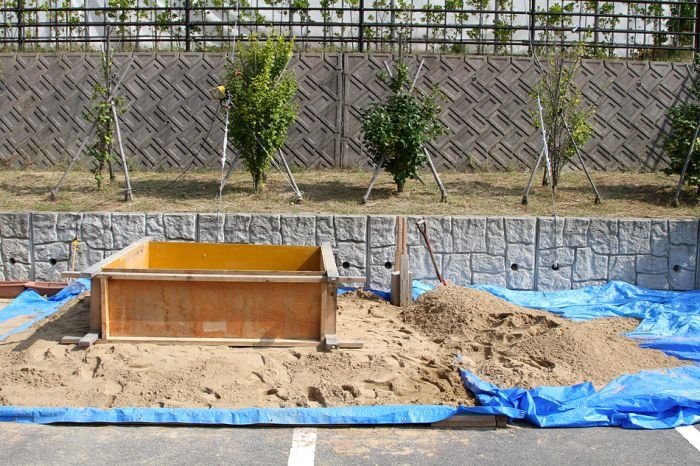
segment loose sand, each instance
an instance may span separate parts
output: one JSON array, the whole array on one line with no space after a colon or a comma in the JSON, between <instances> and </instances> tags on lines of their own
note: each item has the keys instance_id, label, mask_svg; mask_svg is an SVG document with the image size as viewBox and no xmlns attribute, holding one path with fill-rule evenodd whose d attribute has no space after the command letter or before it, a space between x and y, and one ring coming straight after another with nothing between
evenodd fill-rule
<instances>
[{"instance_id":1,"label":"loose sand","mask_svg":"<svg viewBox=\"0 0 700 466\"><path fill-rule=\"evenodd\" d=\"M78 299L63 310L29 330L0 343L0 405L29 406L156 407L303 407L416 403L435 404L474 404L474 399L463 387L456 368L465 367L487 380L506 386L561 385L589 380L600 386L620 374L652 368L672 367L683 363L659 352L640 349L633 341L618 335L635 327L637 322L630 319L607 319L575 324L547 313L516 307L483 292L450 286L431 292L405 311L359 292L339 299L339 336L363 339L363 349L322 352L313 348L265 349L202 346L100 343L84 350L72 345L59 345L61 336L87 333L89 298Z\"/></svg>"},{"instance_id":2,"label":"loose sand","mask_svg":"<svg viewBox=\"0 0 700 466\"><path fill-rule=\"evenodd\" d=\"M509 303L486 292L454 286L439 288L422 296L417 304L405 310L402 314L405 321L412 324L433 341L441 344L444 351L460 355L460 365L483 378L500 386L529 388L546 385L568 385L589 381L599 388L622 374L638 372L645 369L668 368L686 364L659 351L640 348L635 341L621 335L634 329L639 323L636 319L622 318L604 318L583 322L574 322L545 311L527 309Z\"/></svg>"}]
</instances>

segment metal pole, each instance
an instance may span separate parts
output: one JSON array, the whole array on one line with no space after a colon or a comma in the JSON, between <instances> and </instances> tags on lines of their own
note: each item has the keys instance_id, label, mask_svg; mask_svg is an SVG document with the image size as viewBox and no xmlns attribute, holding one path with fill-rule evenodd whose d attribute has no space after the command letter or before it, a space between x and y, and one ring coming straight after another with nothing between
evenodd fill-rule
<instances>
[{"instance_id":1,"label":"metal pole","mask_svg":"<svg viewBox=\"0 0 700 466\"><path fill-rule=\"evenodd\" d=\"M396 5L395 0L391 0L390 3L390 10L391 8L390 17L390 25L391 23L389 34L389 38L391 45L393 51L393 44L395 36L395 29L396 15L395 11Z\"/></svg>"},{"instance_id":2,"label":"metal pole","mask_svg":"<svg viewBox=\"0 0 700 466\"><path fill-rule=\"evenodd\" d=\"M534 46L535 36L535 23L536 19L535 15L536 7L536 0L530 0L529 23L529 34L530 52L531 56L535 54Z\"/></svg>"},{"instance_id":3,"label":"metal pole","mask_svg":"<svg viewBox=\"0 0 700 466\"><path fill-rule=\"evenodd\" d=\"M594 52L597 56L598 51L599 37L599 21L600 7L599 2L595 2L594 19Z\"/></svg>"},{"instance_id":4,"label":"metal pole","mask_svg":"<svg viewBox=\"0 0 700 466\"><path fill-rule=\"evenodd\" d=\"M694 133L693 138L691 141L690 147L680 174L678 185L672 199L672 207L679 207L679 200L680 194L684 180L693 150L697 139L700 132L700 119L699 117Z\"/></svg>"},{"instance_id":5,"label":"metal pole","mask_svg":"<svg viewBox=\"0 0 700 466\"><path fill-rule=\"evenodd\" d=\"M185 51L189 52L191 48L191 15L191 0L185 0L184 4L185 12Z\"/></svg>"},{"instance_id":6,"label":"metal pole","mask_svg":"<svg viewBox=\"0 0 700 466\"><path fill-rule=\"evenodd\" d=\"M20 51L24 49L24 0L18 0L16 9L17 13L18 47Z\"/></svg>"},{"instance_id":7,"label":"metal pole","mask_svg":"<svg viewBox=\"0 0 700 466\"><path fill-rule=\"evenodd\" d=\"M499 43L497 26L499 21L500 13L499 8L499 4L498 0L494 0L494 35L493 33L494 39L494 47L493 52L496 56L498 53Z\"/></svg>"},{"instance_id":8,"label":"metal pole","mask_svg":"<svg viewBox=\"0 0 700 466\"><path fill-rule=\"evenodd\" d=\"M700 3L697 3L696 6L695 22L695 26L694 43L695 53L700 53Z\"/></svg>"},{"instance_id":9,"label":"metal pole","mask_svg":"<svg viewBox=\"0 0 700 466\"><path fill-rule=\"evenodd\" d=\"M363 53L364 49L364 0L359 0L359 11L358 28L359 26L358 35L358 51Z\"/></svg>"}]
</instances>

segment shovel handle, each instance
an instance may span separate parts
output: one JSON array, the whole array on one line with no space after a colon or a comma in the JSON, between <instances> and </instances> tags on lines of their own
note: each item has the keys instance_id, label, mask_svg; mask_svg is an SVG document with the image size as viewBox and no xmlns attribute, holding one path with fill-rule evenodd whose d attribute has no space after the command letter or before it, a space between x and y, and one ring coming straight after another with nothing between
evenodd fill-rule
<instances>
[{"instance_id":1,"label":"shovel handle","mask_svg":"<svg viewBox=\"0 0 700 466\"><path fill-rule=\"evenodd\" d=\"M427 233L427 226L425 220L420 221L416 222L416 226L421 234L424 240L432 263L437 277L440 282L444 285L446 285L446 282L442 276L437 265Z\"/></svg>"}]
</instances>

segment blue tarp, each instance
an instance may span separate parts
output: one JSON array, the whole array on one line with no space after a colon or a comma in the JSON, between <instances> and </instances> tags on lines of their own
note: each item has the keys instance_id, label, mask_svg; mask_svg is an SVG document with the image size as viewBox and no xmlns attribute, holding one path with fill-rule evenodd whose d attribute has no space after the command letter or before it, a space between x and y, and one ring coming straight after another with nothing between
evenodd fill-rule
<instances>
[{"instance_id":1,"label":"blue tarp","mask_svg":"<svg viewBox=\"0 0 700 466\"><path fill-rule=\"evenodd\" d=\"M433 423L459 413L503 414L513 419L522 419L541 427L619 426L626 428L660 429L700 422L700 367L696 364L668 370L644 371L638 374L621 376L597 392L589 382L569 387L540 387L529 390L514 388L498 388L465 370L460 371L466 387L476 395L482 405L478 407L455 407L431 405L378 406L323 408L178 409L158 408L50 408L0 407L0 421L44 423L151 423L244 425L261 424L296 425L383 424ZM700 291L680 292L648 290L619 282L612 282L603 286L570 291L546 292L513 291L491 286L478 287L517 304L550 311L572 319L583 320L599 317L624 316L642 319L641 324L629 336L643 339L642 346L660 349L668 354L700 362ZM19 315L37 314L33 320L12 332L20 331L59 309L63 303L89 286L86 282L81 282L47 300L32 292L25 292L0 314L0 322ZM414 298L432 286L415 282L413 290Z\"/></svg>"},{"instance_id":2,"label":"blue tarp","mask_svg":"<svg viewBox=\"0 0 700 466\"><path fill-rule=\"evenodd\" d=\"M56 312L67 302L74 297L85 291L89 291L90 287L90 281L82 278L72 282L58 293L51 297L46 298L31 290L27 290L23 292L18 296L8 305L0 311L0 323L8 321L15 318L22 317L28 318L30 320L23 320L22 324L3 334L0 334L0 341L2 341L11 335L26 330L35 323L47 317Z\"/></svg>"},{"instance_id":3,"label":"blue tarp","mask_svg":"<svg viewBox=\"0 0 700 466\"><path fill-rule=\"evenodd\" d=\"M484 406L517 408L525 413L523 419L542 427L616 426L649 429L668 428L700 422L700 346L700 290L684 292L649 290L621 282L611 282L606 285L567 291L549 292L515 291L493 286L481 286L477 287L516 304L549 311L574 320L587 320L600 317L634 317L642 320L639 326L627 336L639 339L642 347L658 349L670 355L693 361L695 365L667 370L646 371L619 377L597 392L589 382L569 387L540 387L529 390L496 387L465 370L461 370L463 381Z\"/></svg>"},{"instance_id":4,"label":"blue tarp","mask_svg":"<svg viewBox=\"0 0 700 466\"><path fill-rule=\"evenodd\" d=\"M512 418L524 416L519 410L505 407L455 407L439 405L394 405L392 406L363 406L320 408L249 408L243 409L171 408L116 408L108 409L86 408L48 408L0 407L0 421L47 424L52 423L145 423L170 424L235 425L269 424L274 425L369 425L392 424L428 424L444 420L455 414L503 414Z\"/></svg>"}]
</instances>

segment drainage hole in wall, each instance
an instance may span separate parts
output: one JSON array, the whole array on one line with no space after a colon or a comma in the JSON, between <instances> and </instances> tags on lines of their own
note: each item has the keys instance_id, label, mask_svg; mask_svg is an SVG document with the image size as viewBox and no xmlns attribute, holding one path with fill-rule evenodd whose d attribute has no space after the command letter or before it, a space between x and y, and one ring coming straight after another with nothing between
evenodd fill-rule
<instances>
[{"instance_id":1,"label":"drainage hole in wall","mask_svg":"<svg viewBox=\"0 0 700 466\"><path fill-rule=\"evenodd\" d=\"M53 266L56 265L57 262L56 259L52 258L50 259L49 260L49 264Z\"/></svg>"},{"instance_id":2,"label":"drainage hole in wall","mask_svg":"<svg viewBox=\"0 0 700 466\"><path fill-rule=\"evenodd\" d=\"M552 270L556 271L559 270L560 267L558 263L556 263L552 265Z\"/></svg>"},{"instance_id":3,"label":"drainage hole in wall","mask_svg":"<svg viewBox=\"0 0 700 466\"><path fill-rule=\"evenodd\" d=\"M519 268L517 263L513 263L510 267L512 271L517 271L518 269Z\"/></svg>"},{"instance_id":4,"label":"drainage hole in wall","mask_svg":"<svg viewBox=\"0 0 700 466\"><path fill-rule=\"evenodd\" d=\"M674 265L673 267L673 271L676 272L680 272L681 268L679 265Z\"/></svg>"},{"instance_id":5,"label":"drainage hole in wall","mask_svg":"<svg viewBox=\"0 0 700 466\"><path fill-rule=\"evenodd\" d=\"M347 269L351 268L350 267L350 263L346 261L342 263L342 268Z\"/></svg>"},{"instance_id":6,"label":"drainage hole in wall","mask_svg":"<svg viewBox=\"0 0 700 466\"><path fill-rule=\"evenodd\" d=\"M392 262L387 261L384 265L385 269L390 270L394 267L393 266Z\"/></svg>"},{"instance_id":7,"label":"drainage hole in wall","mask_svg":"<svg viewBox=\"0 0 700 466\"><path fill-rule=\"evenodd\" d=\"M9 262L11 265L15 265L16 261L14 258L10 258L9 261Z\"/></svg>"}]
</instances>

